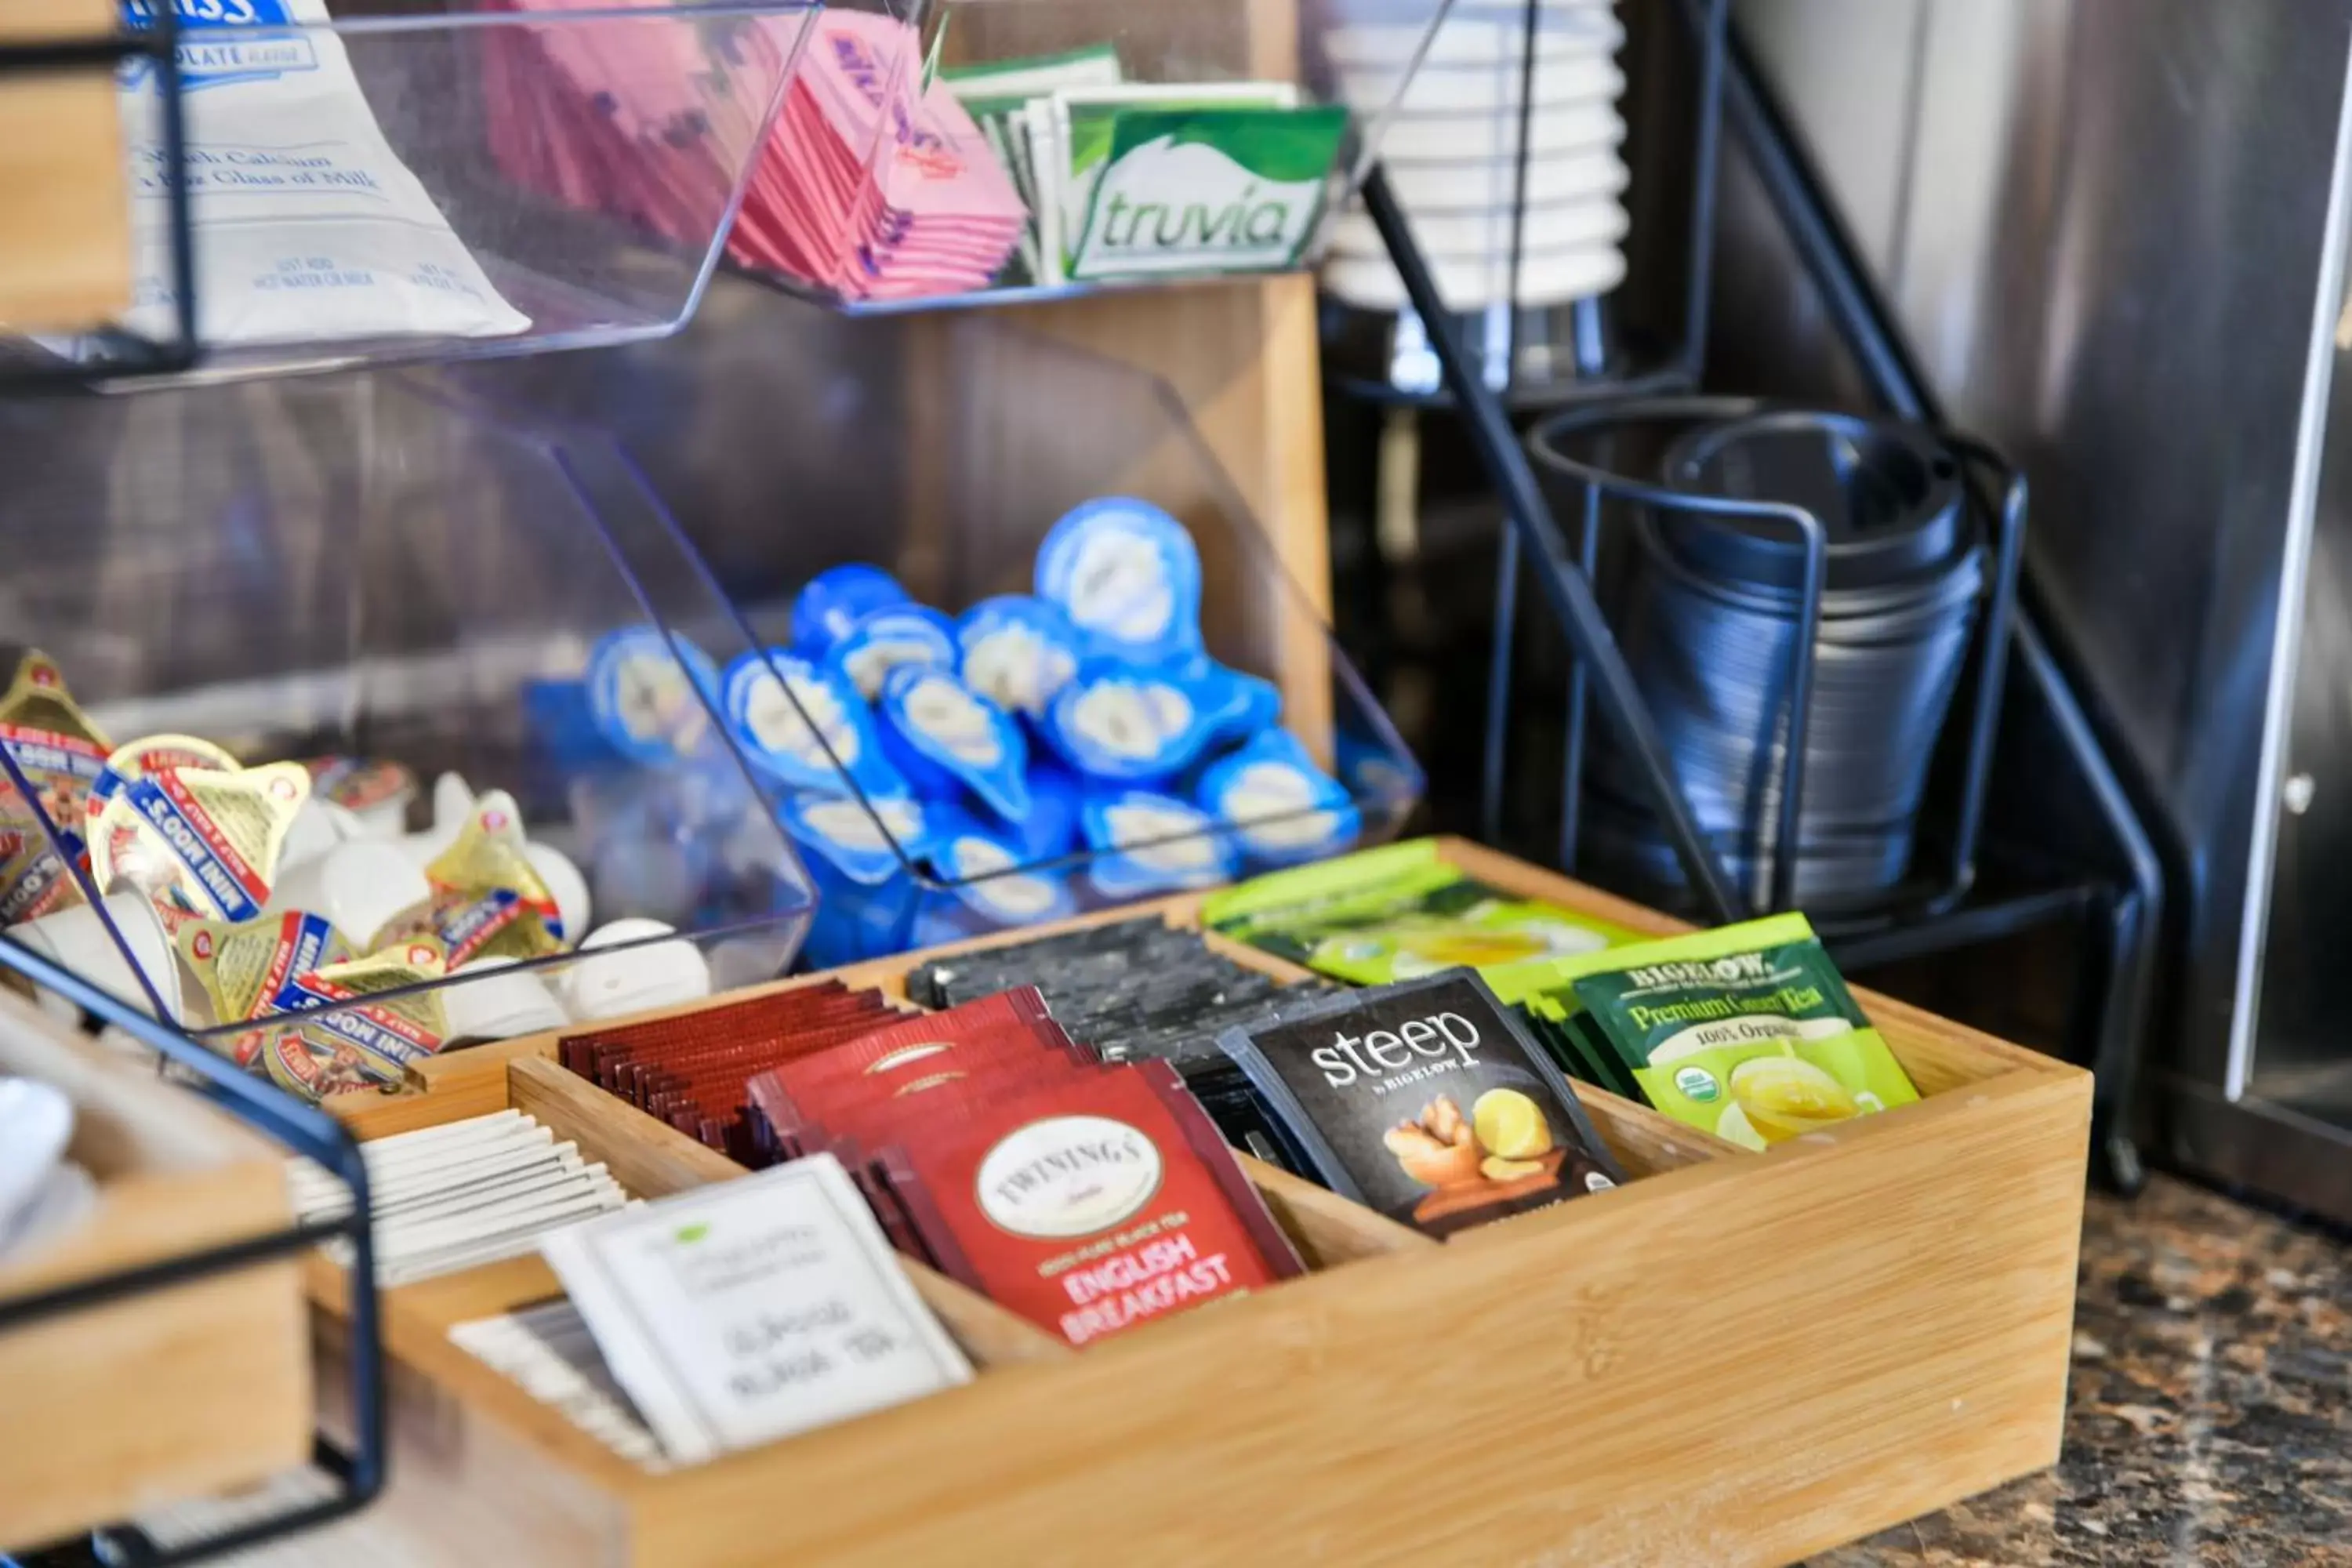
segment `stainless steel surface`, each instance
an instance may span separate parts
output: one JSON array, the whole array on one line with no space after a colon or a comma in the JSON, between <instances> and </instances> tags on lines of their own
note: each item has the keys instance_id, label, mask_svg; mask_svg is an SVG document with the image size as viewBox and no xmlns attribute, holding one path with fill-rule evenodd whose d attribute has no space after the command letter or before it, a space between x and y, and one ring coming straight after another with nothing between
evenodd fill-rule
<instances>
[{"instance_id":1,"label":"stainless steel surface","mask_svg":"<svg viewBox=\"0 0 2352 1568\"><path fill-rule=\"evenodd\" d=\"M1953 420L2004 446L2031 473L2036 505L2028 552L2040 585L2155 796L2176 889L2160 1053L2189 1080L2228 1094L2233 1033L2257 1093L2272 1093L2271 1075L2352 1058L2326 989L2352 916L2352 880L2338 870L2352 826L2352 638L2344 620L2352 586L2352 417L2332 399L2342 237L2329 209L2338 175L2352 0L1739 0L1736 14L1824 173ZM1737 184L1726 204L1717 363L1750 380L1783 371L1796 389L1851 382L1822 344L1817 310ZM2281 826L2274 862L2266 843L2284 780L2312 774L2307 809ZM2305 537L2311 540L2308 607L2299 616Z\"/></svg>"}]
</instances>

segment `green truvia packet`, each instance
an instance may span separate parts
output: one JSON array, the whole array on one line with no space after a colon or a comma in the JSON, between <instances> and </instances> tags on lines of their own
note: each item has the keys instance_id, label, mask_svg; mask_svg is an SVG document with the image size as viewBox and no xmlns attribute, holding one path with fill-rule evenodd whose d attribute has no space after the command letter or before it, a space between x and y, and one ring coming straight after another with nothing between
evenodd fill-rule
<instances>
[{"instance_id":1,"label":"green truvia packet","mask_svg":"<svg viewBox=\"0 0 2352 1568\"><path fill-rule=\"evenodd\" d=\"M1203 922L1221 933L1352 984L1382 984L1467 965L1489 973L1496 966L1593 952L1615 944L1643 941L1642 932L1542 901L1518 900L1478 881L1441 858L1435 839L1401 842L1260 877L1209 898L1202 909Z\"/></svg>"},{"instance_id":2,"label":"green truvia packet","mask_svg":"<svg viewBox=\"0 0 2352 1568\"><path fill-rule=\"evenodd\" d=\"M1205 107L1115 110L1071 109L1067 130L1072 163L1073 215L1083 218L1067 250L1072 279L1278 268L1297 264L1321 215L1327 181L1347 128L1347 110L1337 106L1298 108Z\"/></svg>"}]
</instances>

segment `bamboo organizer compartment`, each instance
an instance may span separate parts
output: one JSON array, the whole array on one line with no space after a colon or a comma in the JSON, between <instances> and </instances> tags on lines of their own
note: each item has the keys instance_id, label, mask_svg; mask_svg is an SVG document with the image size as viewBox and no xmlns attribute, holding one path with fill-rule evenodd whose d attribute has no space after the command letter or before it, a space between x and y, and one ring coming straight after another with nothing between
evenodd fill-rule
<instances>
[{"instance_id":1,"label":"bamboo organizer compartment","mask_svg":"<svg viewBox=\"0 0 2352 1568\"><path fill-rule=\"evenodd\" d=\"M30 1546L124 1518L143 1507L255 1481L307 1459L314 1429L300 1261L292 1256L35 1321L0 1335L0 1551ZM55 1022L12 993L0 993L0 1075L26 1074L61 1089L76 1104L77 1124L69 1153L99 1180L100 1205L77 1231L0 1269L0 1304L284 1229L290 1220L281 1158L266 1142L149 1072L65 1035Z\"/></svg>"},{"instance_id":2,"label":"bamboo organizer compartment","mask_svg":"<svg viewBox=\"0 0 2352 1568\"><path fill-rule=\"evenodd\" d=\"M923 1269L909 1269L982 1372L971 1386L699 1468L642 1472L446 1341L447 1326L547 1298L554 1281L534 1258L387 1292L394 1455L390 1489L373 1511L299 1545L313 1554L397 1550L409 1561L699 1564L826 1563L1309 1560L1352 1564L1464 1552L1485 1563L1782 1563L1952 1502L2055 1460L2064 1405L2090 1090L2087 1074L1866 992L1861 999L1928 1100L1753 1156L1582 1085L1593 1120L1637 1178L1624 1189L1488 1226L1440 1245L1270 1168L1244 1162L1314 1269L1307 1277L1118 1338L1081 1353ZM645 1197L739 1173L734 1164L560 1068L550 1035L428 1063L415 1092L340 1108L362 1139L516 1106L541 1118ZM1448 841L1447 855L1489 882L1663 932L1676 922L1466 844ZM839 972L845 981L896 989L909 955ZM1130 908L1191 924L1196 898ZM1282 963L1228 944L1234 956L1295 978Z\"/></svg>"}]
</instances>

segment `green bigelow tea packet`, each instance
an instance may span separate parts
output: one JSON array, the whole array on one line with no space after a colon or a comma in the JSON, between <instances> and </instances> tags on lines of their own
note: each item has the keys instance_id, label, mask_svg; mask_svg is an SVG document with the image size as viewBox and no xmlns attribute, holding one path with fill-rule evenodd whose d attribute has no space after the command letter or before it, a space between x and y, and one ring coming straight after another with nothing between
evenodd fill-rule
<instances>
[{"instance_id":1,"label":"green bigelow tea packet","mask_svg":"<svg viewBox=\"0 0 2352 1568\"><path fill-rule=\"evenodd\" d=\"M1755 1150L1852 1118L1917 1100L1916 1089L1847 990L1835 967L1801 915L1790 914L1619 950L1607 971L1576 978L1572 987L1598 1035L1623 1057L1653 1106L1671 1116Z\"/></svg>"},{"instance_id":2,"label":"green bigelow tea packet","mask_svg":"<svg viewBox=\"0 0 2352 1568\"><path fill-rule=\"evenodd\" d=\"M1630 928L1541 901L1517 900L1482 883L1440 858L1436 840L1408 841L1263 876L1211 897L1203 906L1202 919L1213 930L1335 978L1360 985L1382 984L1468 965L1490 976L1496 966L1583 954L1644 939Z\"/></svg>"}]
</instances>

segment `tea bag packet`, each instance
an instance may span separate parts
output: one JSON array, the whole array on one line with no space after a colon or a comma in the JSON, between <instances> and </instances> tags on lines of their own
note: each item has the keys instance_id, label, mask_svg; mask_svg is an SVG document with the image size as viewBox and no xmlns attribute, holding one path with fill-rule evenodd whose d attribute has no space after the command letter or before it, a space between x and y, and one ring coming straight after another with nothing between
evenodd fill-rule
<instances>
[{"instance_id":1,"label":"tea bag packet","mask_svg":"<svg viewBox=\"0 0 2352 1568\"><path fill-rule=\"evenodd\" d=\"M881 568L865 563L851 563L828 570L807 582L795 596L790 612L793 650L808 660L820 662L867 612L909 602L909 596L896 578Z\"/></svg>"},{"instance_id":2,"label":"tea bag packet","mask_svg":"<svg viewBox=\"0 0 2352 1568\"><path fill-rule=\"evenodd\" d=\"M904 794L906 781L885 755L870 710L854 688L836 668L775 649L742 655L730 665L722 683L722 708L732 733L754 763L792 788L847 795L852 784L869 794Z\"/></svg>"},{"instance_id":3,"label":"tea bag packet","mask_svg":"<svg viewBox=\"0 0 2352 1568\"><path fill-rule=\"evenodd\" d=\"M1315 1002L1223 1033L1219 1044L1294 1125L1320 1180L1335 1191L1434 1236L1611 1187L1624 1180L1555 1063L1473 971L1459 970Z\"/></svg>"},{"instance_id":4,"label":"tea bag packet","mask_svg":"<svg viewBox=\"0 0 2352 1568\"><path fill-rule=\"evenodd\" d=\"M1202 809L1218 821L1231 825L1244 852L1255 860L1279 865L1318 859L1349 847L1361 832L1360 816L1345 789L1314 764L1301 743L1286 731L1269 730L1207 767L1197 794Z\"/></svg>"},{"instance_id":5,"label":"tea bag packet","mask_svg":"<svg viewBox=\"0 0 2352 1568\"><path fill-rule=\"evenodd\" d=\"M350 945L323 915L290 910L278 916L239 923L199 920L182 926L172 939L180 964L209 1003L213 1024L228 1025L252 1020L291 1006L289 988L296 976L347 962L355 956Z\"/></svg>"},{"instance_id":6,"label":"tea bag packet","mask_svg":"<svg viewBox=\"0 0 2352 1568\"><path fill-rule=\"evenodd\" d=\"M1062 1079L974 1103L939 1094L921 1098L897 1141L876 1151L873 1158L927 1250L945 1271L1076 1346L1300 1272L1299 1261L1206 1116L1166 1063L1151 1063Z\"/></svg>"},{"instance_id":7,"label":"tea bag packet","mask_svg":"<svg viewBox=\"0 0 2352 1568\"><path fill-rule=\"evenodd\" d=\"M1020 844L986 828L965 814L946 812L930 851L930 862L944 889L925 891L919 906L910 940L915 947L929 947L1008 928L1067 920L1078 910L1067 874L1049 868L1031 868Z\"/></svg>"},{"instance_id":8,"label":"tea bag packet","mask_svg":"<svg viewBox=\"0 0 2352 1568\"><path fill-rule=\"evenodd\" d=\"M1287 268L1297 264L1321 217L1327 182L1348 127L1348 112L1342 106L1118 108L1074 103L1068 90L1055 95L1070 148L1075 205L1066 210L1081 219L1069 247L1067 275L1076 280ZM1086 159L1101 160L1089 177Z\"/></svg>"},{"instance_id":9,"label":"tea bag packet","mask_svg":"<svg viewBox=\"0 0 2352 1568\"><path fill-rule=\"evenodd\" d=\"M1111 497L1087 501L1059 519L1040 546L1034 569L1036 595L1058 608L1087 645L1087 651L1144 665L1182 659L1199 651L1202 576L1197 547L1183 526L1160 508L1131 498Z\"/></svg>"},{"instance_id":10,"label":"tea bag packet","mask_svg":"<svg viewBox=\"0 0 2352 1568\"><path fill-rule=\"evenodd\" d=\"M1612 951L1571 983L1594 1034L1623 1059L1651 1103L1665 1114L1754 1150L1853 1118L1917 1100L1917 1092L1879 1034L1871 1026L1802 915L1790 914Z\"/></svg>"},{"instance_id":11,"label":"tea bag packet","mask_svg":"<svg viewBox=\"0 0 2352 1568\"><path fill-rule=\"evenodd\" d=\"M1645 940L1645 934L1604 920L1538 900L1523 900L1486 886L1440 858L1436 842L1425 838L1360 851L1341 858L1263 875L1208 899L1202 914L1213 930L1352 984L1379 984L1468 964L1494 980L1501 965L1596 952L1615 944Z\"/></svg>"},{"instance_id":12,"label":"tea bag packet","mask_svg":"<svg viewBox=\"0 0 2352 1568\"><path fill-rule=\"evenodd\" d=\"M85 819L93 824L111 800L130 784L164 769L235 773L243 767L236 758L224 748L196 737L163 733L126 743L109 754L91 788L85 805Z\"/></svg>"},{"instance_id":13,"label":"tea bag packet","mask_svg":"<svg viewBox=\"0 0 2352 1568\"><path fill-rule=\"evenodd\" d=\"M824 969L902 949L919 892L907 862L929 849L932 835L925 804L912 795L870 796L866 800L803 792L787 798L778 816L803 852L803 859L820 897L804 947L810 964Z\"/></svg>"},{"instance_id":14,"label":"tea bag packet","mask_svg":"<svg viewBox=\"0 0 2352 1568\"><path fill-rule=\"evenodd\" d=\"M864 701L877 701L891 670L908 664L952 671L958 662L951 623L938 611L916 604L884 605L860 617L834 645L827 656L829 668L848 681Z\"/></svg>"},{"instance_id":15,"label":"tea bag packet","mask_svg":"<svg viewBox=\"0 0 2352 1568\"><path fill-rule=\"evenodd\" d=\"M909 780L932 795L947 795L961 785L1003 820L1019 821L1030 808L1025 779L1027 744L1018 725L998 705L970 689L948 669L923 666L893 668L885 682L878 708L886 745Z\"/></svg>"},{"instance_id":16,"label":"tea bag packet","mask_svg":"<svg viewBox=\"0 0 2352 1568\"><path fill-rule=\"evenodd\" d=\"M313 1047L353 1053L366 1068L392 1081L400 1081L406 1068L436 1053L448 1034L441 1001L431 983L443 979L447 970L446 950L433 938L415 938L365 957L344 960L293 975L278 994L283 1010L317 1014L302 1020L299 1032Z\"/></svg>"},{"instance_id":17,"label":"tea bag packet","mask_svg":"<svg viewBox=\"0 0 2352 1568\"><path fill-rule=\"evenodd\" d=\"M89 844L91 875L101 894L133 887L152 901L170 931L194 920L248 921L258 915L268 900L287 834L310 795L310 773L298 762L236 771L163 769L130 783L107 804L95 823Z\"/></svg>"},{"instance_id":18,"label":"tea bag packet","mask_svg":"<svg viewBox=\"0 0 2352 1568\"><path fill-rule=\"evenodd\" d=\"M404 831L407 807L418 795L417 779L409 768L394 761L333 755L310 758L304 763L313 776L313 796L349 812L359 820L368 837L394 838Z\"/></svg>"},{"instance_id":19,"label":"tea bag packet","mask_svg":"<svg viewBox=\"0 0 2352 1568\"><path fill-rule=\"evenodd\" d=\"M1114 900L1215 886L1232 879L1239 867L1230 840L1216 822L1182 799L1141 790L1125 790L1088 797L1082 809L1083 836L1095 853L1087 868L1097 889Z\"/></svg>"},{"instance_id":20,"label":"tea bag packet","mask_svg":"<svg viewBox=\"0 0 2352 1568\"><path fill-rule=\"evenodd\" d=\"M81 854L88 799L103 773L110 745L75 702L56 663L37 650L19 650L7 689L0 694L0 743L31 788L68 857ZM20 795L13 779L0 778L0 828L26 834L26 843L45 839L37 816Z\"/></svg>"},{"instance_id":21,"label":"tea bag packet","mask_svg":"<svg viewBox=\"0 0 2352 1568\"><path fill-rule=\"evenodd\" d=\"M1076 676L1080 658L1079 637L1059 607L1043 599L1025 595L1001 595L981 601L964 613L956 626L961 677L971 689L988 698L1006 712L1042 725L1054 696Z\"/></svg>"},{"instance_id":22,"label":"tea bag packet","mask_svg":"<svg viewBox=\"0 0 2352 1568\"><path fill-rule=\"evenodd\" d=\"M1078 675L1060 689L1049 709L1044 734L1055 752L1075 770L1092 778L1140 784L1162 781L1192 765L1211 741L1214 731L1193 701L1190 690L1163 670L1096 658L1082 665Z\"/></svg>"},{"instance_id":23,"label":"tea bag packet","mask_svg":"<svg viewBox=\"0 0 2352 1568\"><path fill-rule=\"evenodd\" d=\"M456 840L425 868L433 893L429 921L452 968L483 958L530 959L563 951L568 934L558 904L531 858L517 804L506 791L491 791L478 798Z\"/></svg>"},{"instance_id":24,"label":"tea bag packet","mask_svg":"<svg viewBox=\"0 0 2352 1568\"><path fill-rule=\"evenodd\" d=\"M665 766L702 756L714 737L710 710L719 704L719 673L708 656L682 637L667 636L651 627L631 627L604 636L591 649L583 681L591 721L605 742L625 759L647 765Z\"/></svg>"}]
</instances>

